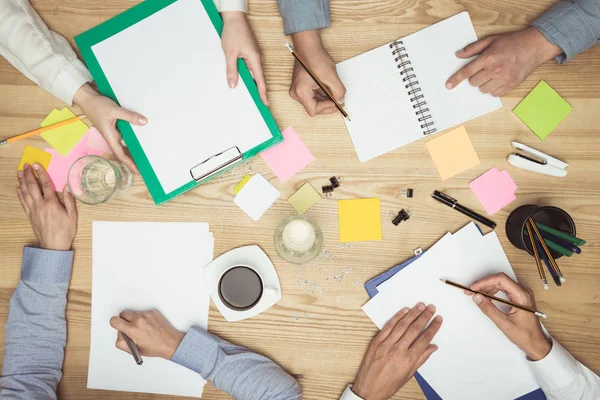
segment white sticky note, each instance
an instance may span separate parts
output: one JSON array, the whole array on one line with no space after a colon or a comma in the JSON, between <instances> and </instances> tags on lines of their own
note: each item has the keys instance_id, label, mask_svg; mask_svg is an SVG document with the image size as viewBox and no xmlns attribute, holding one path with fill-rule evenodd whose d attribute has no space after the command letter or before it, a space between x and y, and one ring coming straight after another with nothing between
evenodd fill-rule
<instances>
[{"instance_id":1,"label":"white sticky note","mask_svg":"<svg viewBox=\"0 0 600 400\"><path fill-rule=\"evenodd\" d=\"M246 183L233 200L237 205L255 221L258 221L261 217L280 196L280 192L261 175L257 173Z\"/></svg>"}]
</instances>

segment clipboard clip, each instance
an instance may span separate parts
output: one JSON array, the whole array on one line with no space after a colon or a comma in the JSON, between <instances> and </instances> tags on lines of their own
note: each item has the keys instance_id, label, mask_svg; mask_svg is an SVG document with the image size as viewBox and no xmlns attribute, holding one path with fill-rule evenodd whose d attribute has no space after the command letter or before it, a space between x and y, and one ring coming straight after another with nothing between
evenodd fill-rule
<instances>
[{"instance_id":1,"label":"clipboard clip","mask_svg":"<svg viewBox=\"0 0 600 400\"><path fill-rule=\"evenodd\" d=\"M521 143L513 141L512 143L512 147L524 153L513 153L508 156L508 162L512 165L518 168L533 172L556 177L563 177L567 175L566 167L569 165L564 162L532 148Z\"/></svg>"},{"instance_id":2,"label":"clipboard clip","mask_svg":"<svg viewBox=\"0 0 600 400\"><path fill-rule=\"evenodd\" d=\"M234 146L210 157L190 169L190 173L193 179L197 182L208 178L241 161L243 155L237 146Z\"/></svg>"}]
</instances>

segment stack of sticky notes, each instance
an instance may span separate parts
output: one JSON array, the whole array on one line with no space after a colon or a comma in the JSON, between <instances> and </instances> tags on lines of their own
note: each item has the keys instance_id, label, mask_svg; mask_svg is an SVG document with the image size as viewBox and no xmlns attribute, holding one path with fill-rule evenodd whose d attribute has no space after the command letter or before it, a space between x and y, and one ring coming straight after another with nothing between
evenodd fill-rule
<instances>
[{"instance_id":1,"label":"stack of sticky notes","mask_svg":"<svg viewBox=\"0 0 600 400\"><path fill-rule=\"evenodd\" d=\"M285 182L292 178L296 173L312 162L315 158L296 133L291 126L282 132L284 140L275 146L261 153L261 156L273 171L281 183Z\"/></svg>"},{"instance_id":2,"label":"stack of sticky notes","mask_svg":"<svg viewBox=\"0 0 600 400\"><path fill-rule=\"evenodd\" d=\"M493 215L516 199L515 193L517 186L506 170L500 171L494 167L470 183L470 187L477 197L489 215Z\"/></svg>"},{"instance_id":3,"label":"stack of sticky notes","mask_svg":"<svg viewBox=\"0 0 600 400\"><path fill-rule=\"evenodd\" d=\"M249 179L246 182L237 193L233 201L247 214L255 221L258 221L262 216L280 196L280 192L264 178L261 174L257 173Z\"/></svg>"},{"instance_id":4,"label":"stack of sticky notes","mask_svg":"<svg viewBox=\"0 0 600 400\"><path fill-rule=\"evenodd\" d=\"M572 111L573 107L569 104L551 87L543 80L513 109L513 113L535 133L540 139L544 140Z\"/></svg>"},{"instance_id":5,"label":"stack of sticky notes","mask_svg":"<svg viewBox=\"0 0 600 400\"><path fill-rule=\"evenodd\" d=\"M288 198L288 202L294 207L299 214L303 214L309 209L318 201L321 199L321 196L314 188L309 182L307 182L291 196Z\"/></svg>"},{"instance_id":6,"label":"stack of sticky notes","mask_svg":"<svg viewBox=\"0 0 600 400\"><path fill-rule=\"evenodd\" d=\"M380 198L366 198L360 199L338 200L338 215L340 242L374 241L382 239Z\"/></svg>"},{"instance_id":7,"label":"stack of sticky notes","mask_svg":"<svg viewBox=\"0 0 600 400\"><path fill-rule=\"evenodd\" d=\"M466 130L464 127L460 127L435 138L426 143L427 148L438 172L442 180L446 180L458 174L479 164L480 161Z\"/></svg>"}]
</instances>

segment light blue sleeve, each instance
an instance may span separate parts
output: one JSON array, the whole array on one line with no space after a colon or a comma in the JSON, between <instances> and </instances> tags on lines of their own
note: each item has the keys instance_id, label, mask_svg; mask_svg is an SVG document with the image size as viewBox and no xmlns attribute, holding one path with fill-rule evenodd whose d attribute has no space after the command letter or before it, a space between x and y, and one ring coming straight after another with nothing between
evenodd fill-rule
<instances>
[{"instance_id":1,"label":"light blue sleeve","mask_svg":"<svg viewBox=\"0 0 600 400\"><path fill-rule=\"evenodd\" d=\"M562 49L563 53L554 58L560 64L567 62L577 54L597 44L600 40L600 0L563 0L546 12L531 24L541 32L548 41Z\"/></svg>"},{"instance_id":2,"label":"light blue sleeve","mask_svg":"<svg viewBox=\"0 0 600 400\"><path fill-rule=\"evenodd\" d=\"M186 335L172 357L172 361L198 373L206 380L210 380L215 387L228 393L233 397L239 400L301 400L302 390L296 380L270 359L252 352L245 348L234 345L196 327L192 327Z\"/></svg>"},{"instance_id":3,"label":"light blue sleeve","mask_svg":"<svg viewBox=\"0 0 600 400\"><path fill-rule=\"evenodd\" d=\"M65 308L73 255L73 251L56 251L25 247L23 253L21 279L10 301L8 320L5 329L5 342L2 375L0 379L0 400L21 399L25 400L38 399L56 399L56 388L62 376L62 368L66 338Z\"/></svg>"},{"instance_id":4,"label":"light blue sleeve","mask_svg":"<svg viewBox=\"0 0 600 400\"><path fill-rule=\"evenodd\" d=\"M278 0L279 10L283 20L285 36L298 32L317 29L328 28L330 25L330 7L329 0Z\"/></svg>"}]
</instances>

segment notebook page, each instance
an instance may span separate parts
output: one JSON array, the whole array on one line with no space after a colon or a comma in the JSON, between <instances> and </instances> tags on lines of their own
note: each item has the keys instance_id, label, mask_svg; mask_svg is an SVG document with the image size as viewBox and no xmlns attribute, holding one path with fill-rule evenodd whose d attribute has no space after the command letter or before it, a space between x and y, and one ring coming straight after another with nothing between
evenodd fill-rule
<instances>
[{"instance_id":1,"label":"notebook page","mask_svg":"<svg viewBox=\"0 0 600 400\"><path fill-rule=\"evenodd\" d=\"M387 44L337 64L337 72L347 91L345 97L345 103L344 107L352 121L344 120L360 161L364 162L381 155L394 149L412 142L422 137L422 133L400 74L392 54L393 49Z\"/></svg>"},{"instance_id":2,"label":"notebook page","mask_svg":"<svg viewBox=\"0 0 600 400\"><path fill-rule=\"evenodd\" d=\"M501 100L490 95L481 93L478 87L474 87L466 80L450 91L445 86L446 80L471 60L458 59L455 55L456 51L477 40L476 34L470 19L469 14L465 11L408 36L402 39L408 54L434 122L438 132L496 110L502 106Z\"/></svg>"},{"instance_id":3,"label":"notebook page","mask_svg":"<svg viewBox=\"0 0 600 400\"><path fill-rule=\"evenodd\" d=\"M179 0L142 21L93 46L93 50L116 96L123 107L140 113L148 118L148 124L142 127L131 125L165 192L169 193L191 181L190 169L214 155L235 146L244 152L271 138L271 134L241 78L236 89L229 89L226 77L226 66L220 39L200 0Z\"/></svg>"},{"instance_id":4,"label":"notebook page","mask_svg":"<svg viewBox=\"0 0 600 400\"><path fill-rule=\"evenodd\" d=\"M364 312L381 328L395 312L404 306L413 305L420 301L435 304L438 314L445 318L440 330L432 342L440 347L418 371L444 400L500 400L517 398L539 388L528 365L524 354L506 338L466 295L459 290L439 282L440 277L466 284L495 272L504 272L514 279L514 273L494 232L482 237L480 233L474 231L460 236L461 230L450 239L444 238L420 258L393 277L393 281L363 307Z\"/></svg>"},{"instance_id":5,"label":"notebook page","mask_svg":"<svg viewBox=\"0 0 600 400\"><path fill-rule=\"evenodd\" d=\"M209 303L209 293L204 284L204 267L213 260L214 239L206 223L105 222L95 221L93 227L92 314L90 352L87 388L197 397L201 396L205 382L197 373L170 361L154 357L145 357L142 368L136 364L131 355L115 348L117 333L109 324L110 318L125 310L140 311L158 309L176 329L185 333L193 324L207 330Z\"/></svg>"}]
</instances>

